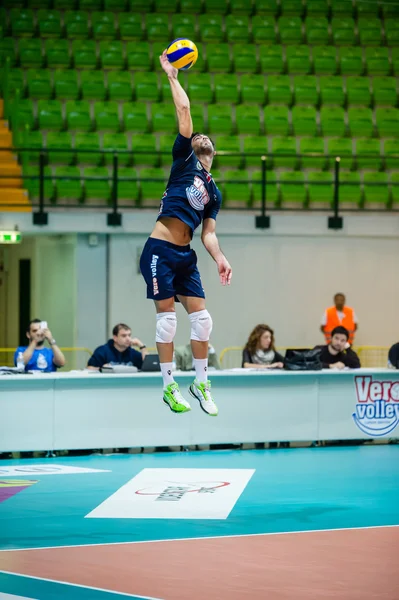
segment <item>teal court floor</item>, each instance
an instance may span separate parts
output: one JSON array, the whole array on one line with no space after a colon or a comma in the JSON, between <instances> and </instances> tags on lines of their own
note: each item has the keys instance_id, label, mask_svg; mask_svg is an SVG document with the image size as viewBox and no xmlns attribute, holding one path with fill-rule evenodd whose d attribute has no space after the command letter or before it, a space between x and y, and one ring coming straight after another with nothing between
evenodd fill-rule
<instances>
[{"instance_id":1,"label":"teal court floor","mask_svg":"<svg viewBox=\"0 0 399 600\"><path fill-rule=\"evenodd\" d=\"M345 600L399 600L399 446L395 445L260 450L100 455L0 461L0 599L58 599L107 600L125 598L147 598L167 600L236 600L244 598L276 600L315 600L338 598Z\"/></svg>"}]
</instances>

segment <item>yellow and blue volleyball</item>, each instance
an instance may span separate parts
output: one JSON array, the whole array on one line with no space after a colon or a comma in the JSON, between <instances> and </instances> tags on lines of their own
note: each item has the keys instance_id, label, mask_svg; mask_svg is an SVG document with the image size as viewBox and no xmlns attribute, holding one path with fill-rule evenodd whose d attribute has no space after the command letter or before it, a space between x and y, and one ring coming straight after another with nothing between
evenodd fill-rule
<instances>
[{"instance_id":1,"label":"yellow and blue volleyball","mask_svg":"<svg viewBox=\"0 0 399 600\"><path fill-rule=\"evenodd\" d=\"M167 48L167 57L170 63L178 70L188 70L194 65L198 57L198 50L195 44L190 40L183 38L178 38L171 42Z\"/></svg>"}]
</instances>

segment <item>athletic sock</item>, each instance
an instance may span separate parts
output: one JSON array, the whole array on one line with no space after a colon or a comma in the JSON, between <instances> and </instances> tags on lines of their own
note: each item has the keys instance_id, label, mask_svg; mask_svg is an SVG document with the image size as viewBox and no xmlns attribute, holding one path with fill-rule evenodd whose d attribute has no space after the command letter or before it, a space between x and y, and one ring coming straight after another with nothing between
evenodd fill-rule
<instances>
[{"instance_id":1,"label":"athletic sock","mask_svg":"<svg viewBox=\"0 0 399 600\"><path fill-rule=\"evenodd\" d=\"M172 372L173 367L173 363L171 362L167 362L169 363L160 363L160 366L163 379L163 384L164 388L173 383L174 383L174 380Z\"/></svg>"},{"instance_id":2,"label":"athletic sock","mask_svg":"<svg viewBox=\"0 0 399 600\"><path fill-rule=\"evenodd\" d=\"M208 367L208 358L204 359L198 359L194 358L193 360L196 373L196 378L199 383L206 383L207 379L208 379L207 375Z\"/></svg>"}]
</instances>

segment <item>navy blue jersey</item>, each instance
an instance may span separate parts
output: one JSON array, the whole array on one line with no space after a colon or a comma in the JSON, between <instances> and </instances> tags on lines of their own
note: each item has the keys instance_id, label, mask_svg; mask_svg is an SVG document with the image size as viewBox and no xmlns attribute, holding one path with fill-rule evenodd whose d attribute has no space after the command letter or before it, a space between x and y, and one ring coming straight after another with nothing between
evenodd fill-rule
<instances>
[{"instance_id":1,"label":"navy blue jersey","mask_svg":"<svg viewBox=\"0 0 399 600\"><path fill-rule=\"evenodd\" d=\"M211 174L206 171L196 156L191 145L191 138L186 138L179 133L175 141L172 152L173 162L168 183L161 202L158 218L167 217L178 218L189 226L192 234L204 219L211 218L216 219L221 203L221 194L214 181Z\"/></svg>"}]
</instances>

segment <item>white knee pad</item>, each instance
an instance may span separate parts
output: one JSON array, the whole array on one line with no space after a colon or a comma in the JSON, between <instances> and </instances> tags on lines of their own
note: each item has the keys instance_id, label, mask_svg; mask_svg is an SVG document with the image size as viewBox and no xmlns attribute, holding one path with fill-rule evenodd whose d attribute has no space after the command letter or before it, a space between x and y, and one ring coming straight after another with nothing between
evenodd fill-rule
<instances>
[{"instance_id":1,"label":"white knee pad","mask_svg":"<svg viewBox=\"0 0 399 600\"><path fill-rule=\"evenodd\" d=\"M165 343L171 343L175 336L177 327L177 323L176 314L172 312L157 313L156 334L156 342Z\"/></svg>"},{"instance_id":2,"label":"white knee pad","mask_svg":"<svg viewBox=\"0 0 399 600\"><path fill-rule=\"evenodd\" d=\"M189 318L191 323L191 339L197 341L209 341L209 340L213 325L212 319L208 311L206 309L189 314Z\"/></svg>"}]
</instances>

